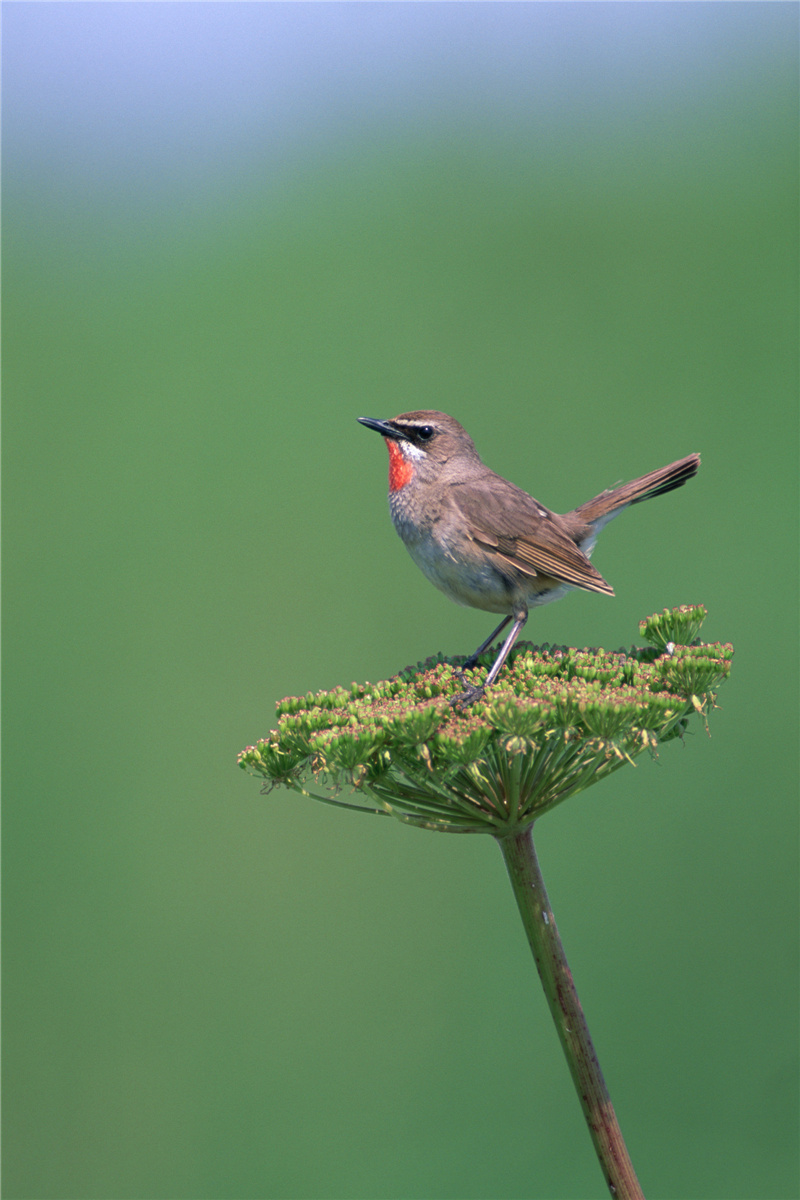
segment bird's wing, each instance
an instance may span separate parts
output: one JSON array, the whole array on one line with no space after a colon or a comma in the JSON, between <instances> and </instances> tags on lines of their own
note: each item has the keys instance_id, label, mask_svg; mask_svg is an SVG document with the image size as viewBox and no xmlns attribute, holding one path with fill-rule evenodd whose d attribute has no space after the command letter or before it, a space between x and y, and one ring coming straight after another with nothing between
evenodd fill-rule
<instances>
[{"instance_id":1,"label":"bird's wing","mask_svg":"<svg viewBox=\"0 0 800 1200\"><path fill-rule=\"evenodd\" d=\"M593 566L571 536L561 517L549 511L521 489L494 473L488 472L481 486L453 484L451 494L461 511L472 539L485 550L495 553L500 561L531 577L541 575L601 594L614 595L613 589Z\"/></svg>"}]
</instances>

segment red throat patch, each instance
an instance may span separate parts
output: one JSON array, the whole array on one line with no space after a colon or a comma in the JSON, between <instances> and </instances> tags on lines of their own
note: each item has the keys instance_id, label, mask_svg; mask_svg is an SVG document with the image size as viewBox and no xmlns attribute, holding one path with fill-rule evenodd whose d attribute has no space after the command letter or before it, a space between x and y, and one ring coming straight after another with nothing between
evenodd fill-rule
<instances>
[{"instance_id":1,"label":"red throat patch","mask_svg":"<svg viewBox=\"0 0 800 1200\"><path fill-rule=\"evenodd\" d=\"M389 491L393 492L405 486L413 478L413 466L403 455L396 442L392 439L385 439L389 455Z\"/></svg>"}]
</instances>

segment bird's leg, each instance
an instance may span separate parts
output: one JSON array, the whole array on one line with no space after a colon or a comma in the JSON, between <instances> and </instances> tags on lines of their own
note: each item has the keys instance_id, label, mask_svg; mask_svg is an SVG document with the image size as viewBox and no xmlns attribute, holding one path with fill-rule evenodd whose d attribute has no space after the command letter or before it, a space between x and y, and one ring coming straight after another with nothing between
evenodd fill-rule
<instances>
[{"instance_id":1,"label":"bird's leg","mask_svg":"<svg viewBox=\"0 0 800 1200\"><path fill-rule=\"evenodd\" d=\"M507 625L512 618L509 614L501 622L495 630L489 636L464 663L461 667L457 668L456 672L459 676L463 674L463 671L473 668L481 654L489 647L497 636Z\"/></svg>"},{"instance_id":2,"label":"bird's leg","mask_svg":"<svg viewBox=\"0 0 800 1200\"><path fill-rule=\"evenodd\" d=\"M489 688L495 681L528 618L527 608L516 616L511 630L487 676L484 686Z\"/></svg>"},{"instance_id":3,"label":"bird's leg","mask_svg":"<svg viewBox=\"0 0 800 1200\"><path fill-rule=\"evenodd\" d=\"M493 684L498 676L508 656L527 620L528 612L526 610L516 615L512 628L486 678L484 684L480 686L466 685L464 692L453 698L451 704L463 708L483 697L485 690ZM507 617L492 635L492 640L500 630L502 630L511 618Z\"/></svg>"}]
</instances>

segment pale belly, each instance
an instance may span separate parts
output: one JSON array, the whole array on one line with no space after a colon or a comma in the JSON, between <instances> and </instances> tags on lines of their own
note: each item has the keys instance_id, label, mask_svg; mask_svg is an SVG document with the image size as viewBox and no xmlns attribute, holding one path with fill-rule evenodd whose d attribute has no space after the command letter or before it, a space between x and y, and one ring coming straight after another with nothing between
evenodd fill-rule
<instances>
[{"instance_id":1,"label":"pale belly","mask_svg":"<svg viewBox=\"0 0 800 1200\"><path fill-rule=\"evenodd\" d=\"M447 545L430 537L408 537L399 522L394 522L413 560L431 582L456 603L493 613L515 615L524 609L528 609L556 600L572 590L570 586L542 576L528 577L509 566L508 573L499 569L479 550L473 559L457 558Z\"/></svg>"}]
</instances>

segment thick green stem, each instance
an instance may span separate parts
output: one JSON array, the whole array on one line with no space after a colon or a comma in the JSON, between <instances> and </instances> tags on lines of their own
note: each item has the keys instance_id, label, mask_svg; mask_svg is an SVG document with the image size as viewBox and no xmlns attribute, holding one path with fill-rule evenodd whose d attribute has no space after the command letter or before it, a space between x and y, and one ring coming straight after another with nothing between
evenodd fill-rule
<instances>
[{"instance_id":1,"label":"thick green stem","mask_svg":"<svg viewBox=\"0 0 800 1200\"><path fill-rule=\"evenodd\" d=\"M618 1200L645 1200L631 1163L603 1077L557 929L533 845L532 826L499 840L528 939L603 1173L611 1193Z\"/></svg>"}]
</instances>

